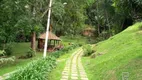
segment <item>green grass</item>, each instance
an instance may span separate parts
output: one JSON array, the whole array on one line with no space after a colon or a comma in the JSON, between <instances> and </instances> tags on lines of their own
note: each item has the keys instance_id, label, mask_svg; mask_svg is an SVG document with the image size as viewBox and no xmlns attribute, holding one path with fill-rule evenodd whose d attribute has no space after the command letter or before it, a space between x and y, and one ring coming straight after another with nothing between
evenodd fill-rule
<instances>
[{"instance_id":1,"label":"green grass","mask_svg":"<svg viewBox=\"0 0 142 80\"><path fill-rule=\"evenodd\" d=\"M14 43L13 46L12 50L13 52L12 56L17 56L18 57L22 55L25 55L27 52L31 47L30 48L31 44L30 42L23 42L21 43ZM41 55L41 52L36 52L37 54L40 53Z\"/></svg>"},{"instance_id":2,"label":"green grass","mask_svg":"<svg viewBox=\"0 0 142 80\"><path fill-rule=\"evenodd\" d=\"M14 71L18 69L18 67L23 67L30 62L38 58L42 57L42 52L37 52L35 57L27 59L16 59L16 62L12 64L4 65L6 66L0 67L0 71L1 69L0 74L1 75ZM26 55L26 53L30 48L30 43L15 43L13 46L13 50L12 48L13 54L10 56L16 56L17 58L22 55Z\"/></svg>"},{"instance_id":3,"label":"green grass","mask_svg":"<svg viewBox=\"0 0 142 80\"><path fill-rule=\"evenodd\" d=\"M50 76L49 79L50 80L60 80L62 76L62 72L65 66L66 62L67 61L70 56L71 58L72 53L78 49L79 48L77 48L73 50L68 53L67 53L59 58L58 57L58 62L57 67L53 70L49 76Z\"/></svg>"},{"instance_id":4,"label":"green grass","mask_svg":"<svg viewBox=\"0 0 142 80\"><path fill-rule=\"evenodd\" d=\"M102 54L104 54L93 59L89 57L85 57L82 59L83 63L84 66L86 71L89 78L89 80L122 80L122 73L127 72L129 73L129 80L141 80L142 78L142 42L142 30L138 29L141 27L142 27L142 23L136 23L135 25L131 26L127 29L120 33L112 37L105 41L98 43L95 48L96 52L95 54L97 55L98 53Z\"/></svg>"},{"instance_id":5,"label":"green grass","mask_svg":"<svg viewBox=\"0 0 142 80\"><path fill-rule=\"evenodd\" d=\"M21 43L14 43L13 47L12 51L13 49L13 54L11 55L18 56L26 54L26 53L30 48L30 43L28 41L27 43L25 42Z\"/></svg>"},{"instance_id":6,"label":"green grass","mask_svg":"<svg viewBox=\"0 0 142 80\"><path fill-rule=\"evenodd\" d=\"M74 37L68 36L61 36L62 41L65 46L69 44L69 43L73 43L84 44L82 45L86 44L87 40L87 38L82 36L72 36Z\"/></svg>"}]
</instances>

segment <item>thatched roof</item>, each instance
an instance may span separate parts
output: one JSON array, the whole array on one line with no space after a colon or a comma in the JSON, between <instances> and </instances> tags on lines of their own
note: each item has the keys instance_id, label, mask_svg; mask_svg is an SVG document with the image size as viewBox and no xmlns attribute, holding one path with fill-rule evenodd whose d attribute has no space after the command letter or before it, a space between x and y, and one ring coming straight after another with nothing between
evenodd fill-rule
<instances>
[{"instance_id":1,"label":"thatched roof","mask_svg":"<svg viewBox=\"0 0 142 80\"><path fill-rule=\"evenodd\" d=\"M51 32L49 30L49 34L48 39L51 40L59 40L60 42L61 39ZM41 34L38 38L41 39L45 39L46 37L46 33Z\"/></svg>"}]
</instances>

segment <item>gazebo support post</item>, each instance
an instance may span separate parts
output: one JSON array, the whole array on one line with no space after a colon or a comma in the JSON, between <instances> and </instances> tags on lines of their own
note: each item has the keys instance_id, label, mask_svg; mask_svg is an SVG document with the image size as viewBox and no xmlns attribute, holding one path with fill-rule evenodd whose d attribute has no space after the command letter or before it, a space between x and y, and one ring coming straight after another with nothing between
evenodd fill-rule
<instances>
[{"instance_id":1,"label":"gazebo support post","mask_svg":"<svg viewBox=\"0 0 142 80\"><path fill-rule=\"evenodd\" d=\"M54 47L56 43L55 44L55 39L54 42Z\"/></svg>"},{"instance_id":2,"label":"gazebo support post","mask_svg":"<svg viewBox=\"0 0 142 80\"><path fill-rule=\"evenodd\" d=\"M51 40L49 40L49 45L51 45Z\"/></svg>"},{"instance_id":3,"label":"gazebo support post","mask_svg":"<svg viewBox=\"0 0 142 80\"><path fill-rule=\"evenodd\" d=\"M57 41L56 39L56 43L57 45Z\"/></svg>"}]
</instances>

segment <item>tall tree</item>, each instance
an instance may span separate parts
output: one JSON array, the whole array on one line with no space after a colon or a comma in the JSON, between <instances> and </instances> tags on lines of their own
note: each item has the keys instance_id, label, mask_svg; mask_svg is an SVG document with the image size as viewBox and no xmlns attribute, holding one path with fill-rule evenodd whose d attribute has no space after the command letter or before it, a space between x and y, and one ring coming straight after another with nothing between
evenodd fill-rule
<instances>
[{"instance_id":1,"label":"tall tree","mask_svg":"<svg viewBox=\"0 0 142 80\"><path fill-rule=\"evenodd\" d=\"M52 18L53 26L57 26L55 27L53 27L55 32L56 32L56 34L62 35L71 34L73 35L78 34L80 33L83 26L84 26L84 22L86 17L85 18L85 13L84 8L85 8L87 4L86 1L78 0L67 0L69 1L63 0L59 0L61 1L56 1L58 2L54 3L59 5L55 7L54 6L53 4L53 11ZM66 2L67 4L65 5L62 3ZM58 9L58 14L57 12ZM64 30L65 29L67 30Z\"/></svg>"},{"instance_id":2,"label":"tall tree","mask_svg":"<svg viewBox=\"0 0 142 80\"><path fill-rule=\"evenodd\" d=\"M123 30L129 26L133 24L133 22L138 21L140 21L142 18L142 9L141 11L142 7L141 8L142 4L142 1L140 0L96 0L91 6L87 8L88 21L87 19L86 22L95 26L97 26L96 28L98 29L98 33L102 31L103 30L107 31L110 35L111 34L117 33Z\"/></svg>"}]
</instances>

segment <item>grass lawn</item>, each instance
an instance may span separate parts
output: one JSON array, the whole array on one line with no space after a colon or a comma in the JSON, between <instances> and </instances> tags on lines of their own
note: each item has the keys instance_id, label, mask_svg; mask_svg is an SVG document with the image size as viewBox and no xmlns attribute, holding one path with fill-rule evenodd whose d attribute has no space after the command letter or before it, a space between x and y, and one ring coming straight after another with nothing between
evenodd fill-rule
<instances>
[{"instance_id":1,"label":"grass lawn","mask_svg":"<svg viewBox=\"0 0 142 80\"><path fill-rule=\"evenodd\" d=\"M128 76L128 79L131 80L141 80L142 78L142 30L140 30L140 26L142 29L142 23L138 23L132 26L120 33L112 37L105 41L98 43L95 48L96 52L95 54L97 55L98 54L104 54L99 56L99 55L95 58L86 57L82 58L82 62L84 66L86 71L89 78L89 80L123 80L121 79Z\"/></svg>"},{"instance_id":2,"label":"grass lawn","mask_svg":"<svg viewBox=\"0 0 142 80\"><path fill-rule=\"evenodd\" d=\"M62 72L65 66L66 62L67 61L70 56L71 58L72 53L78 49L79 48L77 48L73 50L68 53L67 53L59 58L58 59L57 67L53 70L49 76L49 80L60 80L62 76Z\"/></svg>"},{"instance_id":3,"label":"grass lawn","mask_svg":"<svg viewBox=\"0 0 142 80\"><path fill-rule=\"evenodd\" d=\"M42 57L42 53L41 52L37 52L35 57L27 59L16 59L16 62L15 63L6 65L2 67L0 67L0 75L1 75L11 72L15 70L19 67L23 67L30 62L38 58ZM25 55L26 53L30 48L30 43L14 43L13 50L13 54L10 56L16 56L17 58L22 55Z\"/></svg>"},{"instance_id":4,"label":"grass lawn","mask_svg":"<svg viewBox=\"0 0 142 80\"><path fill-rule=\"evenodd\" d=\"M72 36L74 37L68 36L61 36L62 41L65 46L69 44L70 43L74 43L83 44L83 45L87 43L87 38L82 36Z\"/></svg>"}]
</instances>

